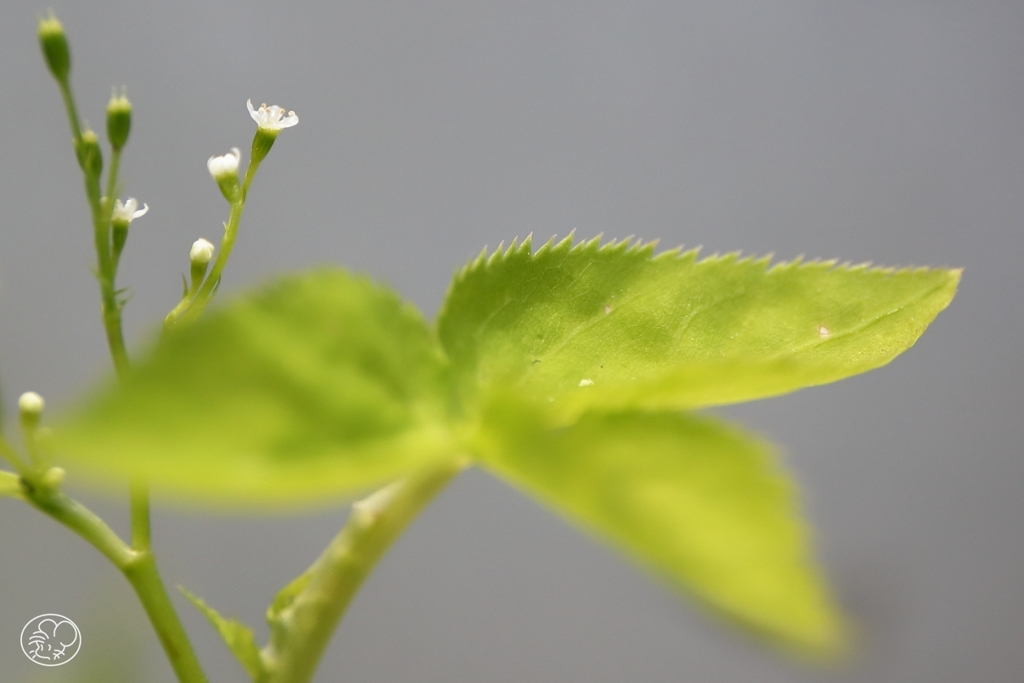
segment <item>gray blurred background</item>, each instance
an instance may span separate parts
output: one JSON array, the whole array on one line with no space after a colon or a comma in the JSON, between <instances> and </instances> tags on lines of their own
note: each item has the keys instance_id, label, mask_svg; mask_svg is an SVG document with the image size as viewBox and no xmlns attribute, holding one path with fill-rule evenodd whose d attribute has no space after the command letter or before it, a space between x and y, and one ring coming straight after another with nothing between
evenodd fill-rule
<instances>
[{"instance_id":1,"label":"gray blurred background","mask_svg":"<svg viewBox=\"0 0 1024 683\"><path fill-rule=\"evenodd\" d=\"M728 629L518 493L478 472L462 477L403 537L359 595L323 662L318 681L381 682L863 681L1013 683L1024 681L1024 322L1021 220L1024 215L1024 2L386 2L51 2L71 37L74 87L84 118L101 131L111 85L127 84L136 115L123 166L126 193L150 204L151 212L133 224L120 280L132 289L125 319L130 346L138 350L176 300L192 240L217 237L227 209L205 167L206 158L249 143L253 130L244 101L278 103L299 113L301 124L283 133L256 180L223 290L226 294L283 270L336 262L385 280L433 316L453 270L483 247L519 235L637 236L721 251L966 267L961 293L915 348L887 368L839 384L721 411L780 444L802 488L823 564L842 604L861 627L861 643L845 668L808 669ZM99 321L87 211L59 97L35 43L35 19L47 2L7 0L0 6L0 86L6 113L0 135L0 372L7 413L21 391L38 390L56 411L111 370ZM129 680L173 680L127 583L88 545L20 503L0 499L0 677L5 681L81 680L108 655ZM210 518L188 510L157 509L154 536L164 575L265 632L261 614L274 592L308 564L344 520L340 507L281 518ZM83 631L83 653L66 667L44 671L21 655L17 638L25 621L45 611L69 615ZM242 681L245 677L200 616L175 598L213 681ZM125 531L125 501L82 496Z\"/></svg>"}]
</instances>

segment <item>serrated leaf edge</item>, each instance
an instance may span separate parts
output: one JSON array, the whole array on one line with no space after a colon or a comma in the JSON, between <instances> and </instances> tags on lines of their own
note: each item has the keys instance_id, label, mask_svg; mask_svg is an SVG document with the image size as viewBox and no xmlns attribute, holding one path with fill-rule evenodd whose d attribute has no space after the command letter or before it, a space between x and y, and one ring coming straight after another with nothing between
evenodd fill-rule
<instances>
[{"instance_id":1,"label":"serrated leaf edge","mask_svg":"<svg viewBox=\"0 0 1024 683\"><path fill-rule=\"evenodd\" d=\"M834 258L806 260L802 254L789 261L773 262L774 253L744 256L738 251L721 254L716 252L700 259L701 246L684 250L683 245L654 254L659 240L644 241L631 235L625 238L602 241L603 233L588 240L575 241L575 230L557 242L554 235L536 250L532 250L533 232L520 242L517 236L505 248L503 240L491 253L486 245L478 255L456 271L449 285L444 301L447 302L452 290L474 273L493 268L513 258L526 256L534 260L559 255L584 252L601 253L619 252L624 255L648 254L653 262L671 259L691 262L697 267L725 263L761 266L768 275L797 269L832 271L846 271L890 275L936 271L947 271L960 279L963 269L940 266L877 266L870 262L853 263ZM443 303L437 319L442 317L446 308Z\"/></svg>"}]
</instances>

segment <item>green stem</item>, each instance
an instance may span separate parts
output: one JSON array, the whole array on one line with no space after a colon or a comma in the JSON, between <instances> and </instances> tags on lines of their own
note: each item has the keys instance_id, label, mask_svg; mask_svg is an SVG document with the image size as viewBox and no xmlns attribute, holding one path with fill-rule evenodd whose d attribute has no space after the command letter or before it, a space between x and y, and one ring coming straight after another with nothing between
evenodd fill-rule
<instances>
[{"instance_id":1,"label":"green stem","mask_svg":"<svg viewBox=\"0 0 1024 683\"><path fill-rule=\"evenodd\" d=\"M32 505L74 532L92 545L122 572L133 560L136 555L105 522L86 507L59 491L50 489L40 485L37 479L22 477L22 483L29 501Z\"/></svg>"},{"instance_id":2,"label":"green stem","mask_svg":"<svg viewBox=\"0 0 1024 683\"><path fill-rule=\"evenodd\" d=\"M133 561L122 571L134 589L148 616L155 629L165 653L180 683L206 683L207 679L193 651L187 635L180 622L159 574L153 554L148 551L136 551Z\"/></svg>"},{"instance_id":3,"label":"green stem","mask_svg":"<svg viewBox=\"0 0 1024 683\"><path fill-rule=\"evenodd\" d=\"M107 191L105 195L108 211L108 220L113 211L114 201L117 196L117 186L120 158L121 155L120 150L112 149L110 169L108 173L108 178Z\"/></svg>"},{"instance_id":4,"label":"green stem","mask_svg":"<svg viewBox=\"0 0 1024 683\"><path fill-rule=\"evenodd\" d=\"M397 482L355 505L348 522L307 572L308 580L289 605L276 614L270 641L261 654L267 674L259 683L306 683L312 679L321 657L341 617L371 570L413 519L466 465L462 462L443 464Z\"/></svg>"},{"instance_id":5,"label":"green stem","mask_svg":"<svg viewBox=\"0 0 1024 683\"><path fill-rule=\"evenodd\" d=\"M108 192L106 196L90 202L93 210L95 247L97 254L102 306L103 323L112 359L119 376L123 377L129 369L129 361L123 334L121 308L116 296L116 275L117 265L112 254L111 233L111 220L114 204L113 192L116 185L120 154L114 150L112 157L108 180ZM94 181L97 194L99 189L99 178Z\"/></svg>"},{"instance_id":6,"label":"green stem","mask_svg":"<svg viewBox=\"0 0 1024 683\"><path fill-rule=\"evenodd\" d=\"M66 79L62 81L58 80L58 84L72 131L76 151L81 141L81 129L77 112L73 97L70 88L69 82Z\"/></svg>"},{"instance_id":7,"label":"green stem","mask_svg":"<svg viewBox=\"0 0 1024 683\"><path fill-rule=\"evenodd\" d=\"M251 159L237 197L232 201L228 220L225 224L225 229L217 256L205 280L195 293L187 296L165 317L165 330L179 323L191 324L199 317L212 297L233 249L244 208L248 190L259 166L259 161Z\"/></svg>"},{"instance_id":8,"label":"green stem","mask_svg":"<svg viewBox=\"0 0 1024 683\"><path fill-rule=\"evenodd\" d=\"M84 506L59 491L48 488L26 478L22 478L26 496L32 505L76 533L92 545L121 571L134 589L155 630L178 680L182 683L203 683L207 681L161 580L152 553L147 550L133 550L101 519Z\"/></svg>"},{"instance_id":9,"label":"green stem","mask_svg":"<svg viewBox=\"0 0 1024 683\"><path fill-rule=\"evenodd\" d=\"M121 570L135 591L155 630L180 683L206 683L206 679L160 578L150 546L150 523L148 487L144 481L134 481L131 486L131 508L132 548L128 547L98 516L58 491L32 484L23 474L22 479L32 504L88 541ZM112 255L111 222L121 154L116 149L112 154L106 197L102 196L98 174L85 172L85 189L92 216L102 307L102 319L113 362L119 376L123 378L129 369L129 360L123 336L121 309L116 296L116 263ZM76 106L67 79L58 82L72 132L76 153L82 143L82 135Z\"/></svg>"}]
</instances>

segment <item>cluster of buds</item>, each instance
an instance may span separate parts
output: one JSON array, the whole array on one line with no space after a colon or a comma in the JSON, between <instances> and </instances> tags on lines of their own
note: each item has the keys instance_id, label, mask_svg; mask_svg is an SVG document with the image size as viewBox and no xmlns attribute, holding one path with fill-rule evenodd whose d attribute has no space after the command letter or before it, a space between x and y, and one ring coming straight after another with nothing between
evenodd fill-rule
<instances>
[{"instance_id":1,"label":"cluster of buds","mask_svg":"<svg viewBox=\"0 0 1024 683\"><path fill-rule=\"evenodd\" d=\"M281 130L298 124L298 115L279 106L262 104L257 109L249 99L246 104L249 114L258 127L252 143L249 165L244 184L239 179L240 150L236 146L226 154L209 157L207 169L230 204L240 211L252 175L268 153ZM59 84L66 98L70 101L69 77L71 64L69 47L62 25L52 13L38 22L38 36L47 67ZM116 167L118 156L128 140L131 127L132 107L123 86L120 92L113 91L106 110L107 136L114 155L111 167ZM133 197L123 202L119 199L107 206L110 212L111 242L114 272L126 241L130 223L145 214L149 208L145 203L139 209L139 202ZM71 115L78 161L89 182L98 183L103 167L102 153L96 133L88 129L80 130L72 106ZM204 278L215 251L215 245L204 238L193 243L189 254L191 269L192 291L197 290ZM26 415L30 414L34 395L25 394ZM231 250L226 248L222 258Z\"/></svg>"}]
</instances>

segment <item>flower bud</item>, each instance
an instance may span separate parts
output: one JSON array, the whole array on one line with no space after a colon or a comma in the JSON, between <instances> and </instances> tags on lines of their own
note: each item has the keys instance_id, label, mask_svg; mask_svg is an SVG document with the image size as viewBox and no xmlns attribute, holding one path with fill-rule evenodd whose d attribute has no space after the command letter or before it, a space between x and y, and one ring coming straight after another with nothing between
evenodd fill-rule
<instances>
[{"instance_id":1,"label":"flower bud","mask_svg":"<svg viewBox=\"0 0 1024 683\"><path fill-rule=\"evenodd\" d=\"M60 82L66 83L70 69L70 58L69 49L63 27L57 18L51 13L48 17L40 19L38 23L38 36L47 66L53 76Z\"/></svg>"},{"instance_id":2,"label":"flower bud","mask_svg":"<svg viewBox=\"0 0 1024 683\"><path fill-rule=\"evenodd\" d=\"M132 108L123 88L119 96L113 93L107 107L107 133L111 146L115 151L119 151L127 141L130 129Z\"/></svg>"},{"instance_id":3,"label":"flower bud","mask_svg":"<svg viewBox=\"0 0 1024 683\"><path fill-rule=\"evenodd\" d=\"M29 391L22 394L18 400L18 406L21 421L24 429L31 430L35 428L39 421L45 406L44 400L38 393Z\"/></svg>"},{"instance_id":4,"label":"flower bud","mask_svg":"<svg viewBox=\"0 0 1024 683\"><path fill-rule=\"evenodd\" d=\"M206 265L211 261L216 247L210 242L205 239L201 238L194 242L190 250L190 260L193 265Z\"/></svg>"},{"instance_id":5,"label":"flower bud","mask_svg":"<svg viewBox=\"0 0 1024 683\"><path fill-rule=\"evenodd\" d=\"M41 478L40 483L47 488L53 490L57 490L65 480L66 473L64 469L60 467L49 467Z\"/></svg>"},{"instance_id":6,"label":"flower bud","mask_svg":"<svg viewBox=\"0 0 1024 683\"><path fill-rule=\"evenodd\" d=\"M240 158L240 151L236 146L227 154L219 156L210 157L207 163L209 172L218 184L224 196L229 202L233 202L238 196L240 189L238 174L238 170Z\"/></svg>"},{"instance_id":7,"label":"flower bud","mask_svg":"<svg viewBox=\"0 0 1024 683\"><path fill-rule=\"evenodd\" d=\"M78 145L76 152L80 166L86 174L97 178L101 175L103 162L102 161L102 153L99 145L97 135L91 130L87 129L82 131L81 140Z\"/></svg>"},{"instance_id":8,"label":"flower bud","mask_svg":"<svg viewBox=\"0 0 1024 683\"><path fill-rule=\"evenodd\" d=\"M191 272L192 288L197 289L206 273L209 262L212 260L215 250L215 246L210 242L205 239L201 238L193 243L189 254L191 265Z\"/></svg>"}]
</instances>

